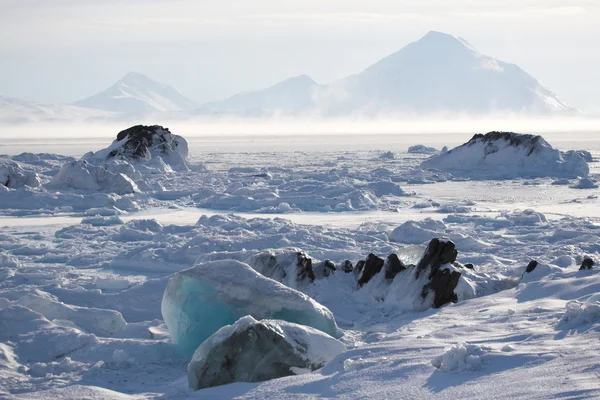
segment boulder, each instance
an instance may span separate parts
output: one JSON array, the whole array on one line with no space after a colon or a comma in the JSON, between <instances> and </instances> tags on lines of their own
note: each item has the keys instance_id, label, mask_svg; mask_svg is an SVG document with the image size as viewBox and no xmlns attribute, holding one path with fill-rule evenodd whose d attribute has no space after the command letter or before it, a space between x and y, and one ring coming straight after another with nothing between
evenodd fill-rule
<instances>
[{"instance_id":1,"label":"boulder","mask_svg":"<svg viewBox=\"0 0 600 400\"><path fill-rule=\"evenodd\" d=\"M340 268L344 273L349 273L353 271L353 265L351 261L350 260L346 260L341 263Z\"/></svg>"},{"instance_id":2,"label":"boulder","mask_svg":"<svg viewBox=\"0 0 600 400\"><path fill-rule=\"evenodd\" d=\"M358 285L362 286L371 280L371 278L381 271L384 265L384 260L378 257L371 253L368 256L366 260L358 281Z\"/></svg>"},{"instance_id":3,"label":"boulder","mask_svg":"<svg viewBox=\"0 0 600 400\"><path fill-rule=\"evenodd\" d=\"M385 278L389 280L393 279L398 273L408 268L404 264L398 257L395 253L391 253L387 258L385 262Z\"/></svg>"},{"instance_id":4,"label":"boulder","mask_svg":"<svg viewBox=\"0 0 600 400\"><path fill-rule=\"evenodd\" d=\"M595 263L592 258L586 257L585 257L582 262L581 266L580 266L579 270L591 270Z\"/></svg>"},{"instance_id":5,"label":"boulder","mask_svg":"<svg viewBox=\"0 0 600 400\"><path fill-rule=\"evenodd\" d=\"M266 250L254 254L250 257L246 261L251 267L264 276L275 280L291 287L296 287L303 282L313 282L316 278L313 262L312 258L305 252L295 248L288 249ZM324 270L325 266L321 265L320 277L323 277L326 272Z\"/></svg>"},{"instance_id":6,"label":"boulder","mask_svg":"<svg viewBox=\"0 0 600 400\"><path fill-rule=\"evenodd\" d=\"M278 320L257 320L250 316L244 316L232 325L224 326L199 346L188 366L188 385L194 390L236 382L258 382L313 371L321 368L332 359L345 350L345 345L332 337L312 328Z\"/></svg>"},{"instance_id":7,"label":"boulder","mask_svg":"<svg viewBox=\"0 0 600 400\"><path fill-rule=\"evenodd\" d=\"M457 251L453 242L436 238L431 240L422 258L416 266L417 272L417 278L423 274L428 274L428 282L423 287L421 296L425 299L429 296L433 296L433 306L437 308L449 302L458 302L457 296L454 291L462 274L453 268L441 268L445 265L450 265L456 261L457 255Z\"/></svg>"},{"instance_id":8,"label":"boulder","mask_svg":"<svg viewBox=\"0 0 600 400\"><path fill-rule=\"evenodd\" d=\"M538 262L534 260L533 260L527 265L525 273L529 273L533 272L538 265Z\"/></svg>"}]
</instances>

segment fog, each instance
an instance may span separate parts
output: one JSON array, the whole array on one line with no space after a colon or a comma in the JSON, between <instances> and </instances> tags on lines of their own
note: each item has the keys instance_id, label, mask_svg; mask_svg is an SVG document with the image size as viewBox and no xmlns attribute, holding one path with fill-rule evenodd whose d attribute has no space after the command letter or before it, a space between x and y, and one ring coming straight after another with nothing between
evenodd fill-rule
<instances>
[{"instance_id":1,"label":"fog","mask_svg":"<svg viewBox=\"0 0 600 400\"><path fill-rule=\"evenodd\" d=\"M475 134L496 130L501 130L543 135L550 143L564 149L577 148L600 149L600 119L577 117L535 118L501 117L482 118L449 118L361 119L348 119L330 120L287 118L257 119L219 119L175 120L98 123L38 123L0 126L0 134L3 138L0 148L0 154L15 155L23 152L50 153L77 156L106 147L116 136L118 132L138 123L159 124L169 128L172 133L183 136L189 143L190 153L196 154L206 152L254 152L299 151L315 152L326 151L384 150L403 151L409 146L415 144L426 144L440 148L445 145L452 147L463 143Z\"/></svg>"}]
</instances>

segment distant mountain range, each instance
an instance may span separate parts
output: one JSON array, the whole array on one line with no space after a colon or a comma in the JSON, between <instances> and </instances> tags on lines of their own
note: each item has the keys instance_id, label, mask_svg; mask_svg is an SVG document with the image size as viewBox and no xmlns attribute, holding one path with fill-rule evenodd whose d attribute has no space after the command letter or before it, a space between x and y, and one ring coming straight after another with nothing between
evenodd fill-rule
<instances>
[{"instance_id":1,"label":"distant mountain range","mask_svg":"<svg viewBox=\"0 0 600 400\"><path fill-rule=\"evenodd\" d=\"M502 62L479 52L463 39L439 32L430 32L421 39L408 45L357 74L325 85L319 84L306 75L290 78L266 89L238 94L224 100L211 102L199 106L172 87L159 83L139 73L129 73L115 84L102 92L69 105L45 105L0 97L0 121L17 122L47 120L132 119L150 116L190 117L199 115L242 116L300 115L329 116L364 115L369 116L388 115L452 113L483 114L493 112L504 112L547 115L577 113L577 109L567 104L551 91L516 65Z\"/></svg>"}]
</instances>

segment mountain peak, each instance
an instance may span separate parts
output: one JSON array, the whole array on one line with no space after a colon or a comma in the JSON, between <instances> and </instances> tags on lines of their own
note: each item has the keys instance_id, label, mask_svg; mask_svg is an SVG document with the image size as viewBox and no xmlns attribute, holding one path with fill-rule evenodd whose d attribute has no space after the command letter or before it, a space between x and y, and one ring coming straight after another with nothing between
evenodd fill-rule
<instances>
[{"instance_id":1,"label":"mountain peak","mask_svg":"<svg viewBox=\"0 0 600 400\"><path fill-rule=\"evenodd\" d=\"M130 85L141 85L149 83L156 84L157 82L148 77L147 76L137 72L129 72L118 81L118 83L122 83Z\"/></svg>"},{"instance_id":2,"label":"mountain peak","mask_svg":"<svg viewBox=\"0 0 600 400\"><path fill-rule=\"evenodd\" d=\"M437 31L431 31L416 42L413 43L420 47L425 47L429 51L438 51L443 48L448 49L466 49L477 52L475 48L465 40L456 36Z\"/></svg>"}]
</instances>

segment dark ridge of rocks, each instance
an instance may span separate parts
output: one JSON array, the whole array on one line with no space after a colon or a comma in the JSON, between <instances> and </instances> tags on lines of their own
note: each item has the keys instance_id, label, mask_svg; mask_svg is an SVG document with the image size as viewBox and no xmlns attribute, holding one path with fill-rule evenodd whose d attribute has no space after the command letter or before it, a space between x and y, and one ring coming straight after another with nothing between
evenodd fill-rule
<instances>
[{"instance_id":1,"label":"dark ridge of rocks","mask_svg":"<svg viewBox=\"0 0 600 400\"><path fill-rule=\"evenodd\" d=\"M312 259L302 252L297 252L297 280L303 280L308 278L311 283L315 280L315 275L312 264Z\"/></svg>"},{"instance_id":2,"label":"dark ridge of rocks","mask_svg":"<svg viewBox=\"0 0 600 400\"><path fill-rule=\"evenodd\" d=\"M389 280L393 280L396 275L403 270L407 269L407 267L398 257L394 252L387 257L385 264L385 278Z\"/></svg>"},{"instance_id":3,"label":"dark ridge of rocks","mask_svg":"<svg viewBox=\"0 0 600 400\"><path fill-rule=\"evenodd\" d=\"M464 145L470 146L480 141L487 143L500 140L509 142L510 146L517 147L529 147L528 156L534 152L543 139L540 135L520 134L511 132L497 131L493 131L485 134L476 134Z\"/></svg>"},{"instance_id":4,"label":"dark ridge of rocks","mask_svg":"<svg viewBox=\"0 0 600 400\"><path fill-rule=\"evenodd\" d=\"M439 269L442 265L455 263L457 256L457 251L453 242L434 238L430 242L423 256L417 265L417 277L429 269L428 283L423 287L421 295L426 299L433 291L433 307L438 308L445 304L458 301L457 296L454 292L462 273L448 269Z\"/></svg>"},{"instance_id":5,"label":"dark ridge of rocks","mask_svg":"<svg viewBox=\"0 0 600 400\"><path fill-rule=\"evenodd\" d=\"M592 268L595 264L594 260L588 257L585 257L582 262L581 266L580 266L579 270L591 270Z\"/></svg>"},{"instance_id":6,"label":"dark ridge of rocks","mask_svg":"<svg viewBox=\"0 0 600 400\"><path fill-rule=\"evenodd\" d=\"M533 260L527 265L525 273L530 273L534 271L538 264L538 262L534 260Z\"/></svg>"},{"instance_id":7,"label":"dark ridge of rocks","mask_svg":"<svg viewBox=\"0 0 600 400\"><path fill-rule=\"evenodd\" d=\"M350 260L346 260L341 264L340 269L345 273L349 273L353 271L353 265L351 261Z\"/></svg>"},{"instance_id":8,"label":"dark ridge of rocks","mask_svg":"<svg viewBox=\"0 0 600 400\"><path fill-rule=\"evenodd\" d=\"M362 286L370 280L374 276L381 271L384 265L384 260L378 257L371 253L370 253L367 258L365 262L363 270L357 285Z\"/></svg>"}]
</instances>

